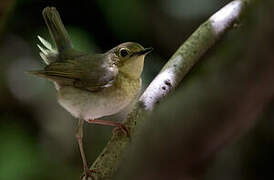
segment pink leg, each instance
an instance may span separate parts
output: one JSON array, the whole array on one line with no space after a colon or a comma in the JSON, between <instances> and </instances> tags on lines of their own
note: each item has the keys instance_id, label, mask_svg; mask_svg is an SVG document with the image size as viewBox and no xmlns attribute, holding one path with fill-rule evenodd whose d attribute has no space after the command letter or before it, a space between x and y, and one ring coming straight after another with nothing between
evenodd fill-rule
<instances>
[{"instance_id":1,"label":"pink leg","mask_svg":"<svg viewBox=\"0 0 274 180\"><path fill-rule=\"evenodd\" d=\"M130 134L128 129L124 124L120 123L107 120L100 120L96 119L94 120L88 120L88 123L97 124L101 125L112 126L117 127L114 130L114 131L119 129L120 130L121 130L126 133L127 136L130 137Z\"/></svg>"},{"instance_id":2,"label":"pink leg","mask_svg":"<svg viewBox=\"0 0 274 180\"><path fill-rule=\"evenodd\" d=\"M83 123L84 121L80 119L79 119L77 132L76 135L76 136L78 143L81 155L83 163L84 170L84 174L81 176L81 180L85 177L85 179L88 179L88 177L91 177L93 180L92 173L96 172L94 170L90 170L88 167L85 154L84 152L82 138L83 140Z\"/></svg>"}]
</instances>

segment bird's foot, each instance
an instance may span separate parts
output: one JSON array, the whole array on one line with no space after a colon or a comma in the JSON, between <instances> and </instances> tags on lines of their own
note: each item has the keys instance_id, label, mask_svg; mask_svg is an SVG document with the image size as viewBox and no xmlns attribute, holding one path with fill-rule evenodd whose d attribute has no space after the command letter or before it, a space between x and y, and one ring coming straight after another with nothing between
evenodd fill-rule
<instances>
[{"instance_id":1,"label":"bird's foot","mask_svg":"<svg viewBox=\"0 0 274 180\"><path fill-rule=\"evenodd\" d=\"M96 171L95 170L85 169L83 175L80 176L80 180L95 180L93 176L92 177L92 173L96 173Z\"/></svg>"},{"instance_id":2,"label":"bird's foot","mask_svg":"<svg viewBox=\"0 0 274 180\"><path fill-rule=\"evenodd\" d=\"M121 123L117 124L117 126L113 129L113 133L115 133L119 131L122 131L126 136L130 138L130 134L129 130L124 124Z\"/></svg>"},{"instance_id":3,"label":"bird's foot","mask_svg":"<svg viewBox=\"0 0 274 180\"><path fill-rule=\"evenodd\" d=\"M130 138L130 135L129 130L124 124L120 123L107 120L93 119L95 120L91 119L87 121L89 123L103 125L112 126L116 127L113 130L114 133L118 131L122 131L125 134Z\"/></svg>"}]
</instances>

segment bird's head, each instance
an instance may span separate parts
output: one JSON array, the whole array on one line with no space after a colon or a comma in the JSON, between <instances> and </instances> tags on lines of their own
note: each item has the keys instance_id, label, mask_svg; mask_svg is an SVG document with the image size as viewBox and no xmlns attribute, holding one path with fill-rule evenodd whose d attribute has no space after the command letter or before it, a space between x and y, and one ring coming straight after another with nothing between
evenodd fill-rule
<instances>
[{"instance_id":1,"label":"bird's head","mask_svg":"<svg viewBox=\"0 0 274 180\"><path fill-rule=\"evenodd\" d=\"M131 78L135 79L140 78L142 71L143 71L144 59L147 54L153 50L152 48L145 48L139 44L137 43L131 42L127 42L119 45L107 52L108 55L110 55L111 60L117 65L119 72L123 73Z\"/></svg>"}]
</instances>

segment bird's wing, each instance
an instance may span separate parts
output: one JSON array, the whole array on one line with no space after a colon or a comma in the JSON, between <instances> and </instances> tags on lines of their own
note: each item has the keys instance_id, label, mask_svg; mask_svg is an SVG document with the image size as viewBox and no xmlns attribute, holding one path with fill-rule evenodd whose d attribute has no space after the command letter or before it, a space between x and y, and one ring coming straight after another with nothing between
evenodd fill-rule
<instances>
[{"instance_id":1,"label":"bird's wing","mask_svg":"<svg viewBox=\"0 0 274 180\"><path fill-rule=\"evenodd\" d=\"M54 62L45 67L45 69L40 71L32 71L31 73L50 80L58 83L62 85L71 85L78 88L87 90L92 91L97 91L112 85L118 73L118 70L116 66L106 61L101 58L84 57L76 60L70 60L60 61Z\"/></svg>"}]
</instances>

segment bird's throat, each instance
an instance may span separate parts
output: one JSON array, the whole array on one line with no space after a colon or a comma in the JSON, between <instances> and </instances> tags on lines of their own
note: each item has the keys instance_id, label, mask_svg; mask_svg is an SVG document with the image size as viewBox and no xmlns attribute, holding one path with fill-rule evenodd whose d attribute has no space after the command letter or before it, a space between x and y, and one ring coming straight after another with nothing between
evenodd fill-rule
<instances>
[{"instance_id":1,"label":"bird's throat","mask_svg":"<svg viewBox=\"0 0 274 180\"><path fill-rule=\"evenodd\" d=\"M130 60L123 64L123 66L119 68L119 71L126 75L127 76L132 79L139 79L141 76L143 70L144 60L144 56L140 56Z\"/></svg>"}]
</instances>

